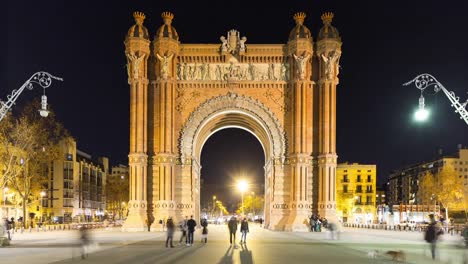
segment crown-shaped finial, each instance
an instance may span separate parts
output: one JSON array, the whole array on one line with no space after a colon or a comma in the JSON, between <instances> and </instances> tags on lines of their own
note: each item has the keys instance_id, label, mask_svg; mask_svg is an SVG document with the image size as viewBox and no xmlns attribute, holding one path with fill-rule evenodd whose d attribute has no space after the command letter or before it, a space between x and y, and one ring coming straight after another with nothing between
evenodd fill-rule
<instances>
[{"instance_id":1,"label":"crown-shaped finial","mask_svg":"<svg viewBox=\"0 0 468 264\"><path fill-rule=\"evenodd\" d=\"M298 24L302 25L305 19L306 15L304 12L299 12L295 14L294 15L293 17L296 23L297 24Z\"/></svg>"},{"instance_id":2,"label":"crown-shaped finial","mask_svg":"<svg viewBox=\"0 0 468 264\"><path fill-rule=\"evenodd\" d=\"M170 12L166 11L161 14L161 16L165 24L169 24L171 23L173 18L174 18L174 15Z\"/></svg>"},{"instance_id":3,"label":"crown-shaped finial","mask_svg":"<svg viewBox=\"0 0 468 264\"><path fill-rule=\"evenodd\" d=\"M145 18L145 14L141 12L137 11L133 13L133 17L134 17L136 23L140 25L142 25Z\"/></svg>"},{"instance_id":4,"label":"crown-shaped finial","mask_svg":"<svg viewBox=\"0 0 468 264\"><path fill-rule=\"evenodd\" d=\"M335 15L331 12L324 12L326 13L322 14L321 18L324 24L327 25L331 24L332 20L334 16Z\"/></svg>"}]
</instances>

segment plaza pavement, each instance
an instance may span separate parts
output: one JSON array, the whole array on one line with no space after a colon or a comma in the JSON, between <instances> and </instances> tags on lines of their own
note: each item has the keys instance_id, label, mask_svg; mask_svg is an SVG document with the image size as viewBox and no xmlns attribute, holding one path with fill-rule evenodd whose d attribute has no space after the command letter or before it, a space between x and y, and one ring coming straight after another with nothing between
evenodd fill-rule
<instances>
[{"instance_id":1,"label":"plaza pavement","mask_svg":"<svg viewBox=\"0 0 468 264\"><path fill-rule=\"evenodd\" d=\"M277 232L265 230L251 223L246 246L239 245L240 233L238 233L236 248L230 248L227 227L223 225L210 225L207 245L200 242L200 229L195 232L195 244L191 247L177 244L180 233L176 232L175 241L176 248L165 248L165 232L149 232L127 233L121 232L117 229L109 229L93 230L91 235L93 242L88 256L85 260L81 260L78 244L78 233L74 231L55 231L32 233L15 234L10 247L0 248L0 263L100 263L201 263L206 264L215 263L240 263L244 264L257 263L279 263L283 264L304 263L395 263L383 253L390 250L403 250L406 255L407 263L463 263L462 257L467 253L465 249L461 247L461 237L456 236L444 235L438 246L439 260L431 261L427 244L422 239L422 233L415 232L357 229L343 228L338 240L330 240L328 232L314 233L299 233ZM367 253L371 250L378 250L377 259L370 259Z\"/></svg>"}]
</instances>

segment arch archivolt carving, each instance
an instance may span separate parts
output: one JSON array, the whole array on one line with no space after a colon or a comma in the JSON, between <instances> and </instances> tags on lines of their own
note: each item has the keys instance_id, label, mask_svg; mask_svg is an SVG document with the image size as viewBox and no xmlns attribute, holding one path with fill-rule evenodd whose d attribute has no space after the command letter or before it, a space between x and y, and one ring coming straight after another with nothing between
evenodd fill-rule
<instances>
[{"instance_id":1,"label":"arch archivolt carving","mask_svg":"<svg viewBox=\"0 0 468 264\"><path fill-rule=\"evenodd\" d=\"M272 158L284 160L286 150L286 138L284 130L279 121L270 110L258 101L246 96L239 95L235 93L230 92L225 95L220 96L209 99L200 105L189 117L181 130L179 141L179 149L182 163L195 157L197 159L202 146L197 146L199 140L198 136L203 127L211 121L217 122L220 127L213 127L217 130L227 126L243 128L251 132L259 139L265 150L265 162ZM230 114L236 114L242 117L246 120L251 120L250 123L226 116ZM223 124L223 114L226 120ZM200 143L203 145L204 141ZM206 138L200 140L206 140Z\"/></svg>"}]
</instances>

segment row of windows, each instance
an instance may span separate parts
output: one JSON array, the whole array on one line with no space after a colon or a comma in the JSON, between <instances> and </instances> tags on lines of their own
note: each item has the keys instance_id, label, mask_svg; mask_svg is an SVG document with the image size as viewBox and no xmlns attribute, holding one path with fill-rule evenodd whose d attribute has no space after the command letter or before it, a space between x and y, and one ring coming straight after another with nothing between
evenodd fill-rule
<instances>
[{"instance_id":1,"label":"row of windows","mask_svg":"<svg viewBox=\"0 0 468 264\"><path fill-rule=\"evenodd\" d=\"M366 185L366 192L369 193L373 192L372 185L368 185L367 187ZM362 187L363 186L359 185L357 186L356 187L356 192L359 193L363 192ZM348 185L344 185L343 188L343 192L346 193L350 190L348 190Z\"/></svg>"}]
</instances>

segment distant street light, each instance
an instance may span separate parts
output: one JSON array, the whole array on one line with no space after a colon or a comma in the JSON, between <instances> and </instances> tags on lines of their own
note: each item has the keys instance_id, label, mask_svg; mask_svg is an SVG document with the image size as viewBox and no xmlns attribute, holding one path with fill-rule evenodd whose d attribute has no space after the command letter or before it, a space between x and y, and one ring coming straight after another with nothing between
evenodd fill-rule
<instances>
[{"instance_id":1,"label":"distant street light","mask_svg":"<svg viewBox=\"0 0 468 264\"><path fill-rule=\"evenodd\" d=\"M248 183L245 181L240 181L238 184L238 189L240 190L242 199L242 215L244 215L244 202L243 195L244 197L244 192L247 191L248 187Z\"/></svg>"},{"instance_id":2,"label":"distant street light","mask_svg":"<svg viewBox=\"0 0 468 264\"><path fill-rule=\"evenodd\" d=\"M47 109L47 97L45 94L45 89L49 87L52 83L52 79L63 81L63 79L52 75L46 72L40 71L42 72L37 72L32 75L18 90L14 89L12 92L12 94L7 96L7 102L0 101L1 108L0 109L0 122L15 103L17 99L24 89L32 90L34 88L33 83L40 85L44 89L44 93L41 98L41 108L39 112L42 117L47 117L49 112Z\"/></svg>"},{"instance_id":3,"label":"distant street light","mask_svg":"<svg viewBox=\"0 0 468 264\"><path fill-rule=\"evenodd\" d=\"M468 112L466 108L468 103L468 99L465 103L460 103L460 98L456 96L454 92L452 91L449 92L441 83L436 80L436 78L429 74L425 73L417 76L412 80L402 85L406 86L414 83L416 87L421 91L421 95L419 99L419 106L417 111L415 114L415 119L418 121L425 121L429 115L429 111L425 109L423 93L426 88L433 86L436 93L442 90L451 102L451 106L455 108L455 113L460 113L460 119L463 119L468 126Z\"/></svg>"}]
</instances>

